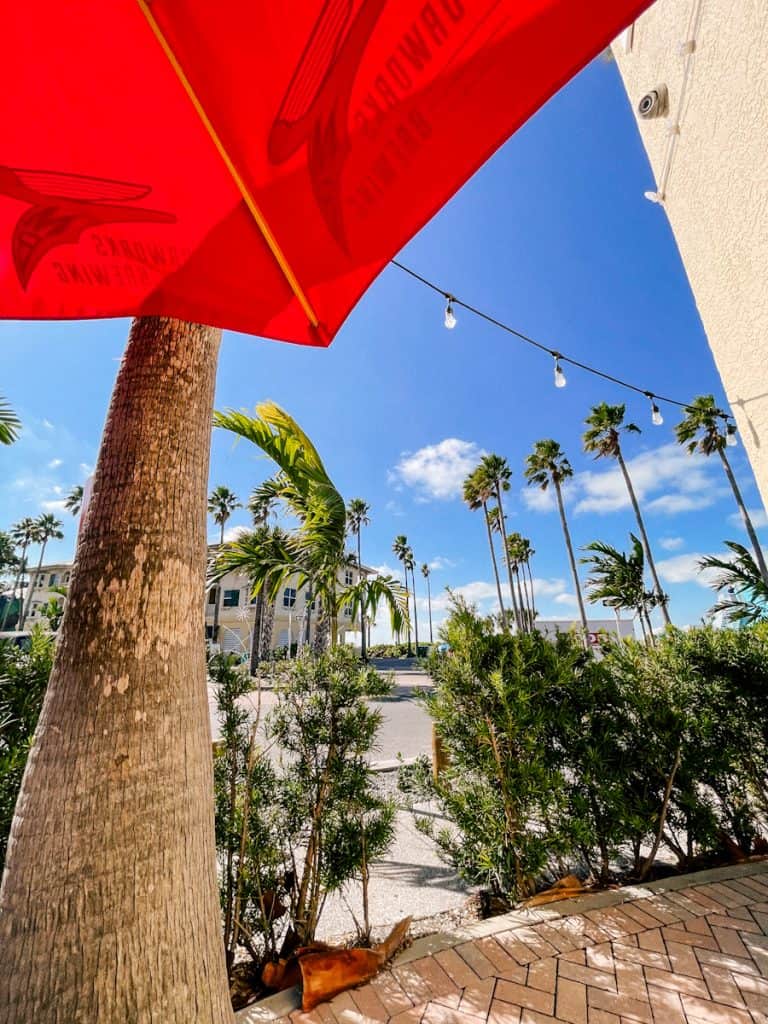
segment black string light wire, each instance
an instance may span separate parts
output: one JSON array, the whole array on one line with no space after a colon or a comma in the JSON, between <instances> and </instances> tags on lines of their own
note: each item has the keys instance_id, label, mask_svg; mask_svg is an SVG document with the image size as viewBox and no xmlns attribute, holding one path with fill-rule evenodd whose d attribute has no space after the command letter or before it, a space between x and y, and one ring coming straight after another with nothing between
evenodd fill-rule
<instances>
[{"instance_id":1,"label":"black string light wire","mask_svg":"<svg viewBox=\"0 0 768 1024\"><path fill-rule=\"evenodd\" d=\"M666 403L687 411L694 411L690 404L639 386L615 376L597 367L585 363L548 346L464 301L399 261L392 259L392 265L444 298L446 303L444 321L445 328L454 329L458 321L455 315L455 308L463 309L524 343L550 355L554 361L554 385L559 388L566 387L566 378L561 364L570 365L630 391L644 396L650 402L652 424L659 426L664 423L658 403ZM732 446L736 444L736 425L730 414L718 409L714 413L724 421L726 443Z\"/></svg>"}]
</instances>

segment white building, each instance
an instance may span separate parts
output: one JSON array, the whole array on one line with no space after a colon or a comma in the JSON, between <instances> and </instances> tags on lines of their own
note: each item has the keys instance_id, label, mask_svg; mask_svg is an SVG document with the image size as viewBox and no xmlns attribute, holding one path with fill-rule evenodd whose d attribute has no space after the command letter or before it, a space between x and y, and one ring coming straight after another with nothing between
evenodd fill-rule
<instances>
[{"instance_id":1,"label":"white building","mask_svg":"<svg viewBox=\"0 0 768 1024\"><path fill-rule=\"evenodd\" d=\"M710 346L763 499L768 506L768 186L768 3L764 0L657 0L612 46L655 178L657 188L648 192L647 216L666 216L674 234ZM652 298L653 267L648 278Z\"/></svg>"}]
</instances>

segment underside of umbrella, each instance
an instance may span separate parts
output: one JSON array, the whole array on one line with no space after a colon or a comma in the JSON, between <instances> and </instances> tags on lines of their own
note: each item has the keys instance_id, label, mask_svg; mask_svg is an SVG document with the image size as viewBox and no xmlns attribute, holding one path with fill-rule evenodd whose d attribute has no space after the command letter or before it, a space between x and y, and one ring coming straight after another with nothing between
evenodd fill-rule
<instances>
[{"instance_id":1,"label":"underside of umbrella","mask_svg":"<svg viewBox=\"0 0 768 1024\"><path fill-rule=\"evenodd\" d=\"M4 27L0 196L0 317L30 319L165 315L303 344L327 346L362 293L385 264L515 130L645 8L649 0L326 0L193 2L189 0L81 0L72 4L35 0L16 7Z\"/></svg>"}]
</instances>

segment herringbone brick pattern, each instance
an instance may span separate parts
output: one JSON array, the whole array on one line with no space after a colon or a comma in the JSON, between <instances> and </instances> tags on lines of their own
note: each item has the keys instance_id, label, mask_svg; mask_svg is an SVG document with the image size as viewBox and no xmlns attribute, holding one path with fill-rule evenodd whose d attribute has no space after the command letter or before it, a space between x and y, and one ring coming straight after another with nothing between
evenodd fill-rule
<instances>
[{"instance_id":1,"label":"herringbone brick pattern","mask_svg":"<svg viewBox=\"0 0 768 1024\"><path fill-rule=\"evenodd\" d=\"M345 993L310 1014L293 1013L293 1024L549 1024L768 1024L768 871L678 890L512 928L395 965L364 987Z\"/></svg>"}]
</instances>

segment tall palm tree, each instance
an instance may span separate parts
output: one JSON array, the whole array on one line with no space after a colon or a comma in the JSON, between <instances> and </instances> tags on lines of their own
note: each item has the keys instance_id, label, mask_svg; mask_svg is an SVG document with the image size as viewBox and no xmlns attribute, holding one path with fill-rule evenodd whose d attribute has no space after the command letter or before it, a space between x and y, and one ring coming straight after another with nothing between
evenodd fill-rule
<instances>
[{"instance_id":1,"label":"tall palm tree","mask_svg":"<svg viewBox=\"0 0 768 1024\"><path fill-rule=\"evenodd\" d=\"M64 506L75 517L81 510L84 493L84 489L83 485L75 485L65 499Z\"/></svg>"},{"instance_id":2,"label":"tall palm tree","mask_svg":"<svg viewBox=\"0 0 768 1024\"><path fill-rule=\"evenodd\" d=\"M619 626L618 609L630 609L639 619L644 637L653 643L653 633L648 609L655 603L655 595L646 590L644 578L644 551L641 541L634 534L630 534L632 546L629 555L604 542L596 541L585 546L584 550L591 553L581 559L582 564L588 565L592 574L587 580L588 594L591 603L600 602L613 610Z\"/></svg>"},{"instance_id":3,"label":"tall palm tree","mask_svg":"<svg viewBox=\"0 0 768 1024\"><path fill-rule=\"evenodd\" d=\"M63 524L51 513L43 513L34 522L34 534L31 542L40 544L40 553L35 578L39 575L43 563L46 547L49 540L53 539L60 540L65 536L61 530ZM30 580L27 597L22 615L18 629L23 630L31 605L33 593L32 579L30 575Z\"/></svg>"},{"instance_id":4,"label":"tall palm tree","mask_svg":"<svg viewBox=\"0 0 768 1024\"><path fill-rule=\"evenodd\" d=\"M489 515L488 502L492 496L493 490L488 480L475 469L465 478L462 488L462 494L464 502L473 511L482 509L485 523L500 611L500 618L506 633L509 629L508 622L503 603L498 566L493 539L493 533L491 519Z\"/></svg>"},{"instance_id":5,"label":"tall palm tree","mask_svg":"<svg viewBox=\"0 0 768 1024\"><path fill-rule=\"evenodd\" d=\"M406 536L401 534L396 536L393 542L392 551L403 566L403 570L406 593L409 591L408 562L410 549ZM407 650L409 658L413 653L411 639L410 614L407 626Z\"/></svg>"},{"instance_id":6,"label":"tall palm tree","mask_svg":"<svg viewBox=\"0 0 768 1024\"><path fill-rule=\"evenodd\" d=\"M315 632L316 646L329 628L332 644L337 641L337 619L340 609L346 605L359 611L361 600L369 606L374 599L388 605L393 626L398 628L405 617L403 593L389 577L379 577L375 588L370 580L366 592L340 582L344 568L350 564L346 550L347 524L345 502L329 476L320 456L309 438L290 415L273 402L258 404L255 417L232 411L214 413L214 424L253 442L277 464L278 473L253 493L258 500L268 494L280 501L299 522L298 529L289 533L282 532L278 542L265 545L248 534L226 545L216 559L211 574L211 580L220 580L228 571L242 571L251 578L253 594L265 590L272 601L289 579L296 578L297 588L307 588L307 603L317 599L319 611Z\"/></svg>"},{"instance_id":7,"label":"tall palm tree","mask_svg":"<svg viewBox=\"0 0 768 1024\"><path fill-rule=\"evenodd\" d=\"M415 576L415 560L413 550L409 544L406 555L405 563L406 571L410 570L413 593L414 630L415 636L415 645L416 657L419 656L418 614L417 611L417 598Z\"/></svg>"},{"instance_id":8,"label":"tall palm tree","mask_svg":"<svg viewBox=\"0 0 768 1024\"><path fill-rule=\"evenodd\" d=\"M713 588L718 592L726 591L726 596L713 607L712 613L724 612L729 621L738 625L747 625L768 620L768 588L756 561L747 548L737 542L725 541L726 545L735 556L731 559L714 556L707 556L699 561L700 569L715 569L718 573L713 582Z\"/></svg>"},{"instance_id":9,"label":"tall palm tree","mask_svg":"<svg viewBox=\"0 0 768 1024\"><path fill-rule=\"evenodd\" d=\"M554 489L574 584L582 627L584 645L588 647L588 626L584 603L570 533L568 526L562 494L562 483L573 476L573 469L557 441L550 439L536 441L532 453L527 456L525 474L528 485L537 486L544 492L552 485Z\"/></svg>"},{"instance_id":10,"label":"tall palm tree","mask_svg":"<svg viewBox=\"0 0 768 1024\"><path fill-rule=\"evenodd\" d=\"M507 535L507 560L512 569L515 581L522 628L528 633L533 629L532 613L532 606L525 574L525 564L530 555L530 542L518 532L513 532Z\"/></svg>"},{"instance_id":11,"label":"tall palm tree","mask_svg":"<svg viewBox=\"0 0 768 1024\"><path fill-rule=\"evenodd\" d=\"M531 562L532 558L535 553L530 540L525 537L521 537L519 544L521 562L524 572L524 580L527 573L526 592L529 603L531 629L534 630L536 617L535 598Z\"/></svg>"},{"instance_id":12,"label":"tall palm tree","mask_svg":"<svg viewBox=\"0 0 768 1024\"><path fill-rule=\"evenodd\" d=\"M21 622L21 606L23 599L23 578L27 570L26 559L27 550L36 533L36 523L32 517L24 517L17 523L13 525L10 532L13 541L16 546L21 548L21 555L19 561L18 570L14 582L11 602L6 603L0 630L4 630L12 603L15 601L18 589L20 609L17 618L17 622Z\"/></svg>"},{"instance_id":13,"label":"tall palm tree","mask_svg":"<svg viewBox=\"0 0 768 1024\"><path fill-rule=\"evenodd\" d=\"M361 539L362 527L370 524L370 506L362 498L355 498L348 501L346 513L348 529L356 537L357 547L357 557L359 577L363 580L363 569L361 551ZM360 622L361 628L361 657L363 661L367 661L365 610L361 604L360 612L361 618Z\"/></svg>"},{"instance_id":14,"label":"tall palm tree","mask_svg":"<svg viewBox=\"0 0 768 1024\"><path fill-rule=\"evenodd\" d=\"M430 577L431 571L427 563L423 563L421 566L421 572L426 581L428 592L428 606L429 626L430 644L433 644L433 626L432 619L431 596L431 592Z\"/></svg>"},{"instance_id":15,"label":"tall palm tree","mask_svg":"<svg viewBox=\"0 0 768 1024\"><path fill-rule=\"evenodd\" d=\"M208 512L212 517L215 523L220 526L220 534L219 547L223 547L225 528L227 522L236 508L241 507L238 497L228 488L224 485L219 485L208 495ZM214 606L214 614L211 639L215 644L218 636L221 594L221 587L219 586L216 591Z\"/></svg>"},{"instance_id":16,"label":"tall palm tree","mask_svg":"<svg viewBox=\"0 0 768 1024\"><path fill-rule=\"evenodd\" d=\"M7 1020L150 1020L162 1005L163 1021L217 1024L232 1017L222 945L214 843L212 767L204 652L197 609L205 580L205 513L215 374L221 330L153 315L134 319L104 428L88 514L78 538L76 561L40 721L18 800L0 898L0 1005ZM115 956L115 936L132 949L140 949L154 969L137 972L127 957ZM82 872L98 860L98 881L83 900ZM52 989L50 965L66 963L66 982ZM182 741L169 743L169 717Z\"/></svg>"},{"instance_id":17,"label":"tall palm tree","mask_svg":"<svg viewBox=\"0 0 768 1024\"><path fill-rule=\"evenodd\" d=\"M21 428L21 422L6 400L0 397L0 444L9 445L13 443L17 438Z\"/></svg>"},{"instance_id":18,"label":"tall palm tree","mask_svg":"<svg viewBox=\"0 0 768 1024\"><path fill-rule=\"evenodd\" d=\"M640 429L633 423L624 423L625 404L610 405L604 402L594 407L585 421L588 428L583 435L584 451L594 454L596 458L607 457L616 459L622 473L640 533L649 571L653 582L653 587L665 624L671 624L667 606L667 599L661 587L639 504L622 452L620 436L622 432L640 433Z\"/></svg>"},{"instance_id":19,"label":"tall palm tree","mask_svg":"<svg viewBox=\"0 0 768 1024\"><path fill-rule=\"evenodd\" d=\"M708 457L715 453L719 455L725 473L734 495L740 514L754 553L754 559L764 583L768 587L768 568L755 530L725 451L729 438L735 441L735 428L731 425L723 426L723 419L712 395L705 395L696 397L687 408L687 414L675 429L677 442L686 446L689 453L698 452Z\"/></svg>"},{"instance_id":20,"label":"tall palm tree","mask_svg":"<svg viewBox=\"0 0 768 1024\"><path fill-rule=\"evenodd\" d=\"M492 488L496 499L498 510L498 524L502 542L502 548L507 566L508 579L513 610L513 616L518 629L522 628L522 616L516 596L513 581L513 570L507 558L507 540L506 525L503 506L502 493L509 492L512 472L506 459L496 454L487 454L481 460L479 468L481 477L485 479Z\"/></svg>"}]
</instances>

